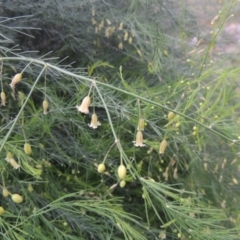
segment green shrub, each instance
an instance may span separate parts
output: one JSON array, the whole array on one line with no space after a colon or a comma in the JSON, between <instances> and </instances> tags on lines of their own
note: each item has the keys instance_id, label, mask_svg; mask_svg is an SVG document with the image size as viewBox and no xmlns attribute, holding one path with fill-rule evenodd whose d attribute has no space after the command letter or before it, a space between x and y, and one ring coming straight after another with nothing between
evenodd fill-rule
<instances>
[{"instance_id":1,"label":"green shrub","mask_svg":"<svg viewBox=\"0 0 240 240\"><path fill-rule=\"evenodd\" d=\"M2 239L176 239L239 239L239 150L239 99L238 82L239 68L224 65L224 59L219 59L213 48L227 20L236 8L237 1L226 2L218 16L218 21L212 25L212 37L205 47L189 44L193 34L197 34L197 24L188 10L180 3L171 3L167 1L70 1L40 1L20 3L6 0L2 9L1 34L2 38L1 55L1 93L1 105L0 155L2 160L0 164L2 193L0 205L0 223ZM48 56L50 48L54 50L53 57ZM14 44L19 43L20 51Z\"/></svg>"}]
</instances>

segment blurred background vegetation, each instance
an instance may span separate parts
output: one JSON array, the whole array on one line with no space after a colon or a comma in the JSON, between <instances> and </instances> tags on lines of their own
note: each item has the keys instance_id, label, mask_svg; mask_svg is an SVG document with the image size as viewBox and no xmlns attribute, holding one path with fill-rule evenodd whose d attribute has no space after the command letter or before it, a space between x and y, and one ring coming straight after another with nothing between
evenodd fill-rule
<instances>
[{"instance_id":1,"label":"blurred background vegetation","mask_svg":"<svg viewBox=\"0 0 240 240\"><path fill-rule=\"evenodd\" d=\"M0 6L1 91L7 96L5 105L1 94L0 163L1 178L0 215L0 239L47 239L183 239L239 239L240 216L239 207L239 173L240 169L239 148L240 141L239 118L239 84L238 49L240 42L239 1L217 0L208 1L192 0L173 1L163 0L84 1L68 0L43 0L31 1L3 0ZM76 108L90 92L91 102L88 114L81 113ZM143 147L136 147L139 119L144 119ZM90 128L91 116L95 111L101 124L97 129ZM9 85L14 76L23 71L22 80L12 89ZM122 180L118 173L118 166L123 163L127 168L127 176ZM162 140L168 141L164 153L159 153ZM46 115L43 111L42 104L45 99L49 105ZM98 167L103 162L106 168L101 174Z\"/></svg>"}]
</instances>

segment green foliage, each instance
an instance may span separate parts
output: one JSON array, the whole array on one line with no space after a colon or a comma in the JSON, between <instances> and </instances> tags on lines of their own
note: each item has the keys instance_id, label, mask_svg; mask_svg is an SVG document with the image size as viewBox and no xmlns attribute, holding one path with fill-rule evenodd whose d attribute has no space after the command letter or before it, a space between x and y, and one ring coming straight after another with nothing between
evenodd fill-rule
<instances>
[{"instance_id":1,"label":"green foliage","mask_svg":"<svg viewBox=\"0 0 240 240\"><path fill-rule=\"evenodd\" d=\"M14 239L155 239L239 239L239 146L240 142L239 121L239 97L238 82L239 68L224 65L224 59L220 59L213 51L224 25L236 8L237 1L225 1L216 23L212 24L212 37L205 47L190 44L191 37L198 33L197 25L184 3L171 3L167 1L134 1L55 1L36 1L13 5L11 1L6 1L2 15L8 15L1 22L1 92L6 93L6 102L1 94L0 163L2 193L0 203L5 210L0 216L1 239ZM32 50L30 45L41 52L21 52L11 44L18 42L23 50ZM12 194L18 194L23 197L23 202L18 203L11 198ZM48 49L56 50L54 59L49 57ZM15 84L14 76L22 72L22 78ZM144 119L144 126L140 127L139 119ZM43 28L42 39L37 28ZM31 150L23 147L26 143L30 144ZM57 55L64 58L59 62ZM35 40L28 40L35 34ZM193 26L187 26L192 21Z\"/></svg>"}]
</instances>

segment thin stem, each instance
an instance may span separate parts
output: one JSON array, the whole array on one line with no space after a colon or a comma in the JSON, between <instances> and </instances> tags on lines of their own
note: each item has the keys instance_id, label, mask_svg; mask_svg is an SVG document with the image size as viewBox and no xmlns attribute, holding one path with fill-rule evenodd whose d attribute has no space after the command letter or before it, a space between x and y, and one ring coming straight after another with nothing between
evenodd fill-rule
<instances>
[{"instance_id":1,"label":"thin stem","mask_svg":"<svg viewBox=\"0 0 240 240\"><path fill-rule=\"evenodd\" d=\"M210 51L213 47L215 43L217 38L220 34L223 28L226 21L228 15L234 4L232 0L231 3L225 15L225 17L221 23L219 28L218 29L217 33L215 34L206 51L206 53L201 63L200 71L199 72L197 76L198 77L200 77L202 73L203 68L206 62Z\"/></svg>"},{"instance_id":2,"label":"thin stem","mask_svg":"<svg viewBox=\"0 0 240 240\"><path fill-rule=\"evenodd\" d=\"M92 90L92 87L93 87L94 83L92 82L91 86L90 86L90 89L89 89L88 96L90 96L90 94ZM91 80L92 81L92 80Z\"/></svg>"},{"instance_id":3,"label":"thin stem","mask_svg":"<svg viewBox=\"0 0 240 240\"><path fill-rule=\"evenodd\" d=\"M21 71L21 74L23 74L23 73L27 68L33 61L31 61L31 62L27 64L25 68Z\"/></svg>"},{"instance_id":4,"label":"thin stem","mask_svg":"<svg viewBox=\"0 0 240 240\"><path fill-rule=\"evenodd\" d=\"M46 80L47 70L46 68L44 79L44 100L46 100Z\"/></svg>"},{"instance_id":5,"label":"thin stem","mask_svg":"<svg viewBox=\"0 0 240 240\"><path fill-rule=\"evenodd\" d=\"M114 142L110 147L106 154L102 163L104 164L110 151L114 145L119 141L117 140L115 141Z\"/></svg>"},{"instance_id":6,"label":"thin stem","mask_svg":"<svg viewBox=\"0 0 240 240\"><path fill-rule=\"evenodd\" d=\"M140 103L140 99L137 99L138 109L138 118L140 119L141 118L141 114Z\"/></svg>"},{"instance_id":7,"label":"thin stem","mask_svg":"<svg viewBox=\"0 0 240 240\"><path fill-rule=\"evenodd\" d=\"M2 186L0 185L3 189L4 186L5 189L5 183L3 174L5 170L5 168L3 169L1 175L2 173L2 182L3 186Z\"/></svg>"},{"instance_id":8,"label":"thin stem","mask_svg":"<svg viewBox=\"0 0 240 240\"><path fill-rule=\"evenodd\" d=\"M3 87L2 76L3 62L2 60L1 63L0 73L1 83L1 92L3 92Z\"/></svg>"},{"instance_id":9,"label":"thin stem","mask_svg":"<svg viewBox=\"0 0 240 240\"><path fill-rule=\"evenodd\" d=\"M23 128L23 124L22 126L22 130L25 142L26 144L27 141L24 129Z\"/></svg>"},{"instance_id":10,"label":"thin stem","mask_svg":"<svg viewBox=\"0 0 240 240\"><path fill-rule=\"evenodd\" d=\"M100 98L101 98L101 100L104 106L105 110L107 114L108 119L112 132L116 142L118 141L118 139L115 131L113 125L110 114L108 110L108 108L102 95L100 91L97 86L96 81L95 82L95 86Z\"/></svg>"},{"instance_id":11,"label":"thin stem","mask_svg":"<svg viewBox=\"0 0 240 240\"><path fill-rule=\"evenodd\" d=\"M94 87L93 90L93 95L92 93L93 99L93 112L95 115L95 107L94 96L95 98L94 93Z\"/></svg>"},{"instance_id":12,"label":"thin stem","mask_svg":"<svg viewBox=\"0 0 240 240\"><path fill-rule=\"evenodd\" d=\"M123 165L123 162L122 151L120 151L120 165Z\"/></svg>"}]
</instances>

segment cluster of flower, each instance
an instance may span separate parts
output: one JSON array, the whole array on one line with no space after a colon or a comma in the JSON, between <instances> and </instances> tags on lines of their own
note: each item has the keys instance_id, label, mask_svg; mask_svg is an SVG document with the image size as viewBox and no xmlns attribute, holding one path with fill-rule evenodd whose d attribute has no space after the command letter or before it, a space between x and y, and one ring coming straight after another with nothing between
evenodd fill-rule
<instances>
[{"instance_id":1,"label":"cluster of flower","mask_svg":"<svg viewBox=\"0 0 240 240\"><path fill-rule=\"evenodd\" d=\"M83 112L81 113L88 114L89 112L89 107L91 103L91 99L89 95L85 97L82 102L79 106L77 106L78 111ZM94 114L93 112L91 119L91 124L90 122L89 127L93 128L94 129L99 128L97 127L101 125L101 124L98 120L97 114L95 112L94 110Z\"/></svg>"},{"instance_id":2,"label":"cluster of flower","mask_svg":"<svg viewBox=\"0 0 240 240\"><path fill-rule=\"evenodd\" d=\"M15 85L19 82L21 81L23 73L23 70L21 73L17 73L12 79L10 84L9 84L11 88L13 91L14 93L15 89ZM1 106L5 106L6 105L6 101L7 97L5 93L2 88L2 90L0 95L1 99ZM43 113L46 114L47 114L48 109L49 105L48 101L45 99L42 104L43 108Z\"/></svg>"}]
</instances>

